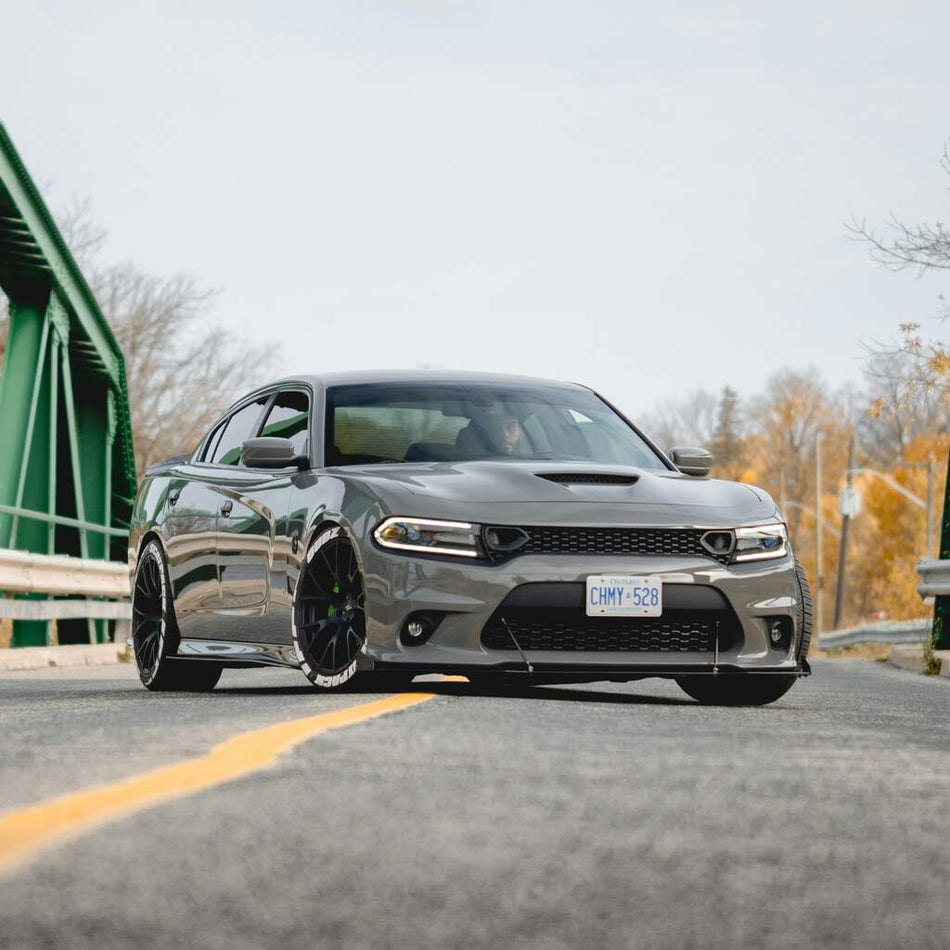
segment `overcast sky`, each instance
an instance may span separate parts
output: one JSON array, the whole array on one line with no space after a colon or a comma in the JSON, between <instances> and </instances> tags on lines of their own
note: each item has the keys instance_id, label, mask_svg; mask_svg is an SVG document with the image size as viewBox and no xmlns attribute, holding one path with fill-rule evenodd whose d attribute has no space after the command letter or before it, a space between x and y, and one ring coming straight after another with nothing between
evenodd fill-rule
<instances>
[{"instance_id":1,"label":"overcast sky","mask_svg":"<svg viewBox=\"0 0 950 950\"><path fill-rule=\"evenodd\" d=\"M945 217L948 183L937 162L950 130L950 6L945 2L650 3L452 2L63 2L5 0L0 35L0 117L52 203L86 195L111 238L106 252L160 273L190 271L222 289L214 319L249 338L281 345L285 372L420 365L519 372L574 379L594 385L633 414L686 388L734 386L748 395L779 367L816 365L835 385L859 378L861 340L892 338L900 322L934 314L941 281L882 271L844 233L852 214L879 222L892 210L910 219Z\"/></svg>"}]
</instances>

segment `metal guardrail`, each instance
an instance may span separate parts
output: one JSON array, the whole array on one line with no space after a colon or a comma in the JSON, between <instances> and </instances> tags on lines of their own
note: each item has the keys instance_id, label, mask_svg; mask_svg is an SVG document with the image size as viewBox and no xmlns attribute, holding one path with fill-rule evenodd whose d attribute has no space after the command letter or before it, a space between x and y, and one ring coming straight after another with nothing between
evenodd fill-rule
<instances>
[{"instance_id":1,"label":"metal guardrail","mask_svg":"<svg viewBox=\"0 0 950 950\"><path fill-rule=\"evenodd\" d=\"M917 571L921 579L917 592L924 598L950 595L950 559L925 559L918 564Z\"/></svg>"},{"instance_id":2,"label":"metal guardrail","mask_svg":"<svg viewBox=\"0 0 950 950\"><path fill-rule=\"evenodd\" d=\"M866 643L882 643L889 644L926 642L930 638L931 620L927 618L918 620L881 622L819 634L818 645L821 649L833 649Z\"/></svg>"},{"instance_id":3,"label":"metal guardrail","mask_svg":"<svg viewBox=\"0 0 950 950\"><path fill-rule=\"evenodd\" d=\"M130 591L130 570L128 564L58 555L42 555L16 550L0 549L0 593L14 594L82 595L86 598L104 598L100 600L82 599L65 599L29 600L0 597L0 617L18 620L105 619L127 621L131 620Z\"/></svg>"}]
</instances>

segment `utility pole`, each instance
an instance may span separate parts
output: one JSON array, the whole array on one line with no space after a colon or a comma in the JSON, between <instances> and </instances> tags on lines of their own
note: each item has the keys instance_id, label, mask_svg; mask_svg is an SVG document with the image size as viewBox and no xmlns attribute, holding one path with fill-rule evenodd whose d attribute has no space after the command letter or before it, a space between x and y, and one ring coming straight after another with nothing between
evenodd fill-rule
<instances>
[{"instance_id":1,"label":"utility pole","mask_svg":"<svg viewBox=\"0 0 950 950\"><path fill-rule=\"evenodd\" d=\"M847 503L842 505L842 522L838 556L837 577L833 629L840 629L846 585L846 564L849 529L852 512L850 505L853 489L853 471L855 464L855 443L854 430L852 426L849 439L849 450L846 477L846 493L843 499L847 498Z\"/></svg>"},{"instance_id":2,"label":"utility pole","mask_svg":"<svg viewBox=\"0 0 950 950\"><path fill-rule=\"evenodd\" d=\"M934 556L933 532L934 491L935 471L935 460L933 455L929 455L927 466L926 514L926 528L925 557L930 557Z\"/></svg>"},{"instance_id":3,"label":"utility pole","mask_svg":"<svg viewBox=\"0 0 950 950\"><path fill-rule=\"evenodd\" d=\"M823 436L820 431L816 436L815 445L815 532L815 552L816 558L814 604L815 609L814 618L814 630L816 635L822 630L822 532L821 487L822 483L821 444Z\"/></svg>"}]
</instances>

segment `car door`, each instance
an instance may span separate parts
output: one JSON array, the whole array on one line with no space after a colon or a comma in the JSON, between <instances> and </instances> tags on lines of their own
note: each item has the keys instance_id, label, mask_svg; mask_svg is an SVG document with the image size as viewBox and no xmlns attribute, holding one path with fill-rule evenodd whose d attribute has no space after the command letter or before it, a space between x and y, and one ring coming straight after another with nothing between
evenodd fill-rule
<instances>
[{"instance_id":1,"label":"car door","mask_svg":"<svg viewBox=\"0 0 950 950\"><path fill-rule=\"evenodd\" d=\"M220 453L218 482L222 495L217 531L218 566L221 596L219 610L241 621L233 624L229 638L254 641L290 640L289 625L271 623L276 618L268 616L270 606L275 600L282 605L287 598L287 556L292 542L287 535L288 513L293 477L299 471L295 465L282 470L247 468L228 451ZM287 388L276 393L267 405L262 424L244 439L260 435L288 438L294 443L299 454L306 454L309 446L309 395L305 390Z\"/></svg>"},{"instance_id":2,"label":"car door","mask_svg":"<svg viewBox=\"0 0 950 950\"><path fill-rule=\"evenodd\" d=\"M219 604L220 596L217 570L216 525L219 495L197 465L180 466L168 483L163 530L177 623L183 637L201 636L204 617L208 619Z\"/></svg>"},{"instance_id":3,"label":"car door","mask_svg":"<svg viewBox=\"0 0 950 950\"><path fill-rule=\"evenodd\" d=\"M217 618L221 597L217 550L217 528L222 498L217 476L217 463L226 451L222 446L243 437L243 432L256 428L270 399L270 394L256 397L238 407L218 423L202 444L194 460L180 467L169 482L165 510L164 533L178 628L184 638L212 638L223 635Z\"/></svg>"}]
</instances>

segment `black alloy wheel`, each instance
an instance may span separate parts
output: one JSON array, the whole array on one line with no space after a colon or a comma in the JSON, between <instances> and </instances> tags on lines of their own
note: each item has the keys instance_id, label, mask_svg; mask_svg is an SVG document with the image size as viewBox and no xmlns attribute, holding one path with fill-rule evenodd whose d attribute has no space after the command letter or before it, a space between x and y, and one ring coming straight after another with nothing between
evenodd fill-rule
<instances>
[{"instance_id":1,"label":"black alloy wheel","mask_svg":"<svg viewBox=\"0 0 950 950\"><path fill-rule=\"evenodd\" d=\"M153 550L157 542L151 542L143 553L135 580L132 616L132 635L134 655L141 679L146 685L157 673L160 655L164 645L165 621L165 586L161 563Z\"/></svg>"},{"instance_id":2,"label":"black alloy wheel","mask_svg":"<svg viewBox=\"0 0 950 950\"><path fill-rule=\"evenodd\" d=\"M204 660L184 660L173 657L178 647L179 638L171 597L171 587L162 546L157 540L152 540L145 546L140 557L134 581L132 603L132 647L140 679L145 687L154 691L211 691L222 674L222 664Z\"/></svg>"},{"instance_id":3,"label":"black alloy wheel","mask_svg":"<svg viewBox=\"0 0 950 950\"><path fill-rule=\"evenodd\" d=\"M334 527L325 531L315 540L302 564L295 591L293 617L293 637L296 653L304 672L315 685L327 688L337 687L351 679L356 672L360 653L364 652L366 643L365 596L360 568L353 545L342 528Z\"/></svg>"}]
</instances>

